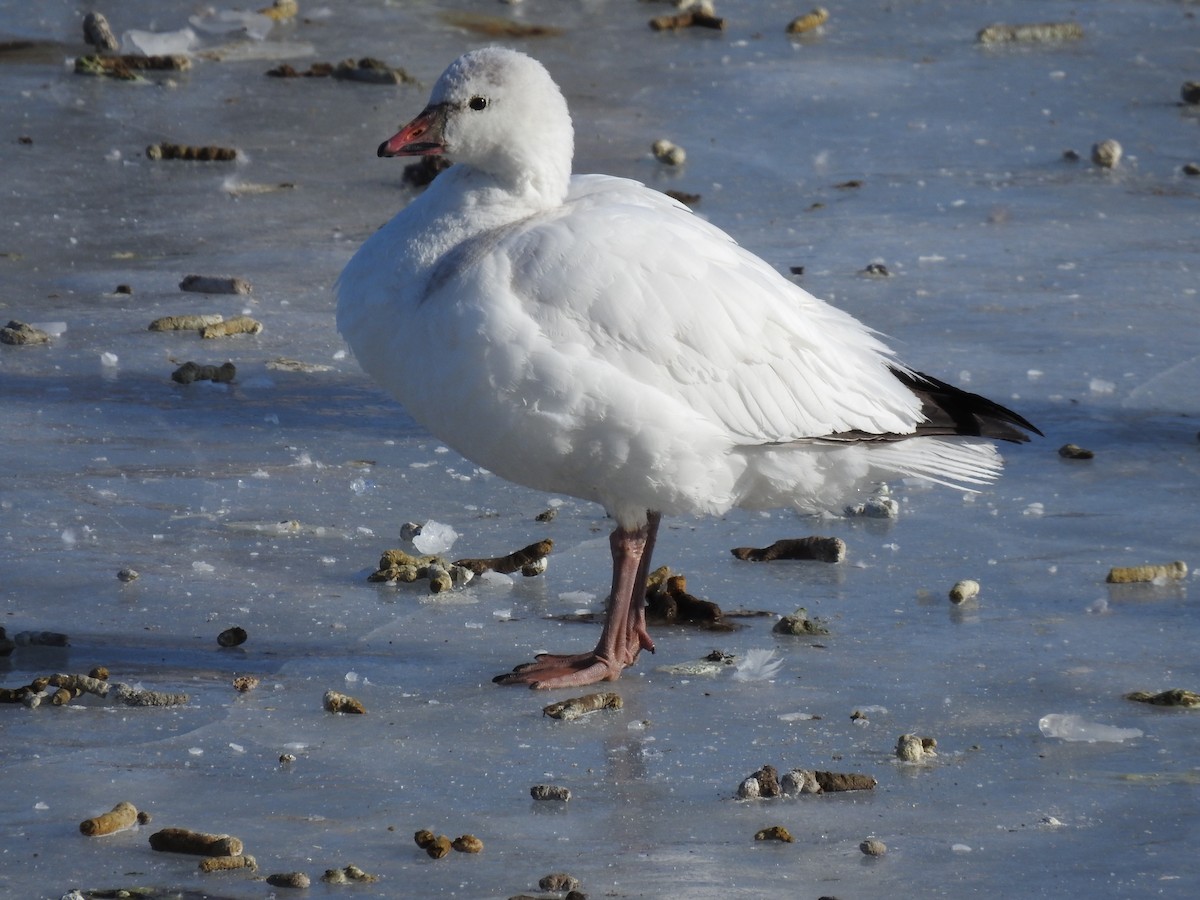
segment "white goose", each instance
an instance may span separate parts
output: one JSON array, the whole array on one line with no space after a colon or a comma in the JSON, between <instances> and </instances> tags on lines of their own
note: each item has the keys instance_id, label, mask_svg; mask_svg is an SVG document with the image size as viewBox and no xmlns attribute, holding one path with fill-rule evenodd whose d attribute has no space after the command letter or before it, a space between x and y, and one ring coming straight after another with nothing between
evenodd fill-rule
<instances>
[{"instance_id":1,"label":"white goose","mask_svg":"<svg viewBox=\"0 0 1200 900\"><path fill-rule=\"evenodd\" d=\"M378 148L379 156L443 155L456 163L363 245L338 279L337 323L362 367L434 435L465 457L511 481L600 503L617 524L611 536L613 579L602 636L594 650L573 656L544 655L495 680L540 688L571 687L615 678L653 643L646 631L642 593L661 514L720 514L734 507L836 508L850 491L873 480L912 475L960 487L992 481L1001 462L989 438L1024 442L1034 425L997 404L905 368L867 326L805 292L679 203L634 181L598 175L572 176L573 130L565 99L541 63L512 49L486 48L460 56L441 76L424 111Z\"/></svg>"}]
</instances>

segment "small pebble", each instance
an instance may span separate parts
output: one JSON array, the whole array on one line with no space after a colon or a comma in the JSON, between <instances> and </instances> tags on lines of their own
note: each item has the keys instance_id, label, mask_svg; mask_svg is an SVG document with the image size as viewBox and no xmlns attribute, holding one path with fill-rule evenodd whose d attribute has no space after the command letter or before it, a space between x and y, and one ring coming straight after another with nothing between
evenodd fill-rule
<instances>
[{"instance_id":1,"label":"small pebble","mask_svg":"<svg viewBox=\"0 0 1200 900\"><path fill-rule=\"evenodd\" d=\"M1183 102L1190 105L1200 104L1200 82L1196 81L1187 81L1182 84L1180 91L1180 95Z\"/></svg>"},{"instance_id":2,"label":"small pebble","mask_svg":"<svg viewBox=\"0 0 1200 900\"><path fill-rule=\"evenodd\" d=\"M248 635L245 629L236 626L225 630L218 635L217 642L221 647L228 648L239 646L247 641Z\"/></svg>"},{"instance_id":3,"label":"small pebble","mask_svg":"<svg viewBox=\"0 0 1200 900\"><path fill-rule=\"evenodd\" d=\"M136 580L140 577L140 573L138 571L131 568L123 568L117 572L117 578L124 583L128 583Z\"/></svg>"}]
</instances>

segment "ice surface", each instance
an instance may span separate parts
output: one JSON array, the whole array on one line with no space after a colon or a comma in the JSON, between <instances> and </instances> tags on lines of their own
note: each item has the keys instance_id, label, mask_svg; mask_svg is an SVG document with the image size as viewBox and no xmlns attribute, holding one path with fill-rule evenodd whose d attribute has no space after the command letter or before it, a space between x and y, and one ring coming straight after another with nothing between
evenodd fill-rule
<instances>
[{"instance_id":1,"label":"ice surface","mask_svg":"<svg viewBox=\"0 0 1200 900\"><path fill-rule=\"evenodd\" d=\"M275 26L265 44L209 34L190 72L147 76L153 86L77 76L63 62L79 53L83 3L0 0L2 322L60 323L49 346L0 346L0 624L9 632L64 631L70 647L18 646L0 661L0 686L104 664L116 680L191 696L187 706L134 710L84 696L63 707L0 704L0 897L57 899L70 889L148 886L247 900L270 892L250 873L198 874L195 859L149 851L148 832L171 825L238 835L266 872L360 865L381 881L341 889L315 883L308 896L503 898L535 889L542 874L570 870L593 898L898 897L1193 897L1198 880L1196 713L1127 702L1127 691L1200 686L1195 574L1172 584L1105 585L1111 566L1200 559L1196 239L1200 182L1180 169L1199 158L1200 113L1178 105L1180 83L1196 79L1196 5L1166 0L1090 4L868 0L835 6L821 34L789 39L782 28L806 7L769 0L725 4L726 31L651 32L655 7L627 0L338 4ZM490 678L537 653L589 647L599 629L560 618L601 606L609 584L608 522L595 506L511 487L444 450L362 375L334 329L331 284L356 247L412 197L398 160L377 159L376 146L425 104L429 86L454 55L495 40L441 19L447 8L560 26L561 35L508 41L542 58L565 88L577 127L577 165L699 195L694 208L773 264L885 333L907 363L1012 405L1047 432L1046 439L1007 449L1005 477L973 500L915 484L892 484L899 519L806 519L775 512L664 522L655 560L687 575L689 592L750 615L735 633L656 628L657 652L613 684L625 706L565 724L541 716L549 696L493 686ZM365 580L404 522L434 520L457 530L456 556L494 556L552 537L551 567L539 578L486 576L447 596ZM763 765L874 774L871 792L733 803L738 782ZM297 65L370 56L407 68L423 86L267 78L263 58L300 53ZM741 563L728 549L817 533L846 540L846 563ZM981 49L973 37L985 24L1075 18L1086 36L1069 44ZM250 312L265 331L217 342L145 330L159 315ZM783 665L774 680L736 683L729 665L708 676L659 669L749 648L774 649ZM116 30L179 31L202 5L128 0L104 10ZM1146 732L1142 739L1090 744L1044 738L1037 719L1052 710ZM154 814L155 823L100 839L83 838L77 823L125 799ZM233 164L147 160L146 144L234 145L246 155ZM409 837L421 827L482 838L483 853L431 861ZM236 299L181 294L177 284L191 273L246 277L255 293ZM233 385L175 385L169 373L185 361L238 366ZM802 606L831 627L819 640L771 634L773 618ZM938 766L901 766L892 749L905 732L938 739ZM1091 144L1112 136L1126 149L1118 169L1100 171L1085 160ZM368 713L333 716L320 707L326 689L350 690ZM980 604L955 608L945 593L964 577L987 582ZM663 168L647 151L662 136L688 149L683 169ZM573 800L549 811L527 792L546 780L569 786ZM787 825L797 843L764 845L752 835L767 824ZM249 632L241 647L220 648L215 636L236 624ZM857 847L869 835L887 843L887 857L867 861ZM1096 452L1088 462L1057 457L1067 441ZM272 369L281 356L317 365L309 372ZM891 278L862 277L869 261L883 260ZM230 194L229 179L278 189ZM262 682L243 695L231 683L244 673Z\"/></svg>"}]
</instances>

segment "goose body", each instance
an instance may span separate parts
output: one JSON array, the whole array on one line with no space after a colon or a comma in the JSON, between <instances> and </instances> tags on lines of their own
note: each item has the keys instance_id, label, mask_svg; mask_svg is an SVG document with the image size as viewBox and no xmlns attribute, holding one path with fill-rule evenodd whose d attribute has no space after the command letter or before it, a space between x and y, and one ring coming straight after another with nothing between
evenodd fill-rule
<instances>
[{"instance_id":1,"label":"goose body","mask_svg":"<svg viewBox=\"0 0 1200 900\"><path fill-rule=\"evenodd\" d=\"M874 480L910 474L961 487L990 482L1001 466L991 438L1022 442L1034 426L1003 407L901 366L878 336L851 316L813 297L681 204L632 180L598 175L570 175L574 131L564 98L541 64L515 51L491 47L460 56L440 78L425 111L378 149L381 156L446 154L455 163L359 249L338 280L338 327L366 372L400 401L429 431L465 457L514 483L599 502L613 518L614 585L602 642L590 653L542 658L498 679L541 687L573 686L615 677L652 643L645 630L639 595L662 514L719 514L733 507L817 509L839 506L853 489Z\"/></svg>"}]
</instances>

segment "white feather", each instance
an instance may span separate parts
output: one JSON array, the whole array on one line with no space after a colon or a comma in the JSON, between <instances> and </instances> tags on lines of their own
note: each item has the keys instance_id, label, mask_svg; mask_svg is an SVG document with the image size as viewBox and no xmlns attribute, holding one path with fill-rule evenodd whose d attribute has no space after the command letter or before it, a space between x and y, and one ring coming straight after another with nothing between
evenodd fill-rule
<instances>
[{"instance_id":1,"label":"white feather","mask_svg":"<svg viewBox=\"0 0 1200 900\"><path fill-rule=\"evenodd\" d=\"M783 664L783 660L778 658L775 650L753 649L747 651L744 658L737 664L732 678L739 682L760 681L766 681L775 678Z\"/></svg>"}]
</instances>

